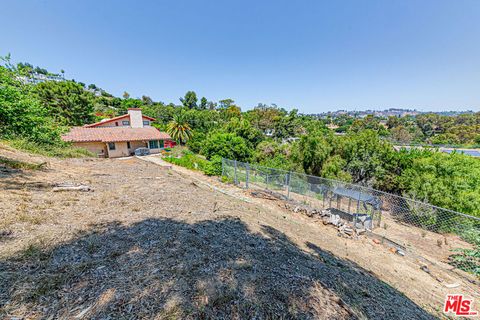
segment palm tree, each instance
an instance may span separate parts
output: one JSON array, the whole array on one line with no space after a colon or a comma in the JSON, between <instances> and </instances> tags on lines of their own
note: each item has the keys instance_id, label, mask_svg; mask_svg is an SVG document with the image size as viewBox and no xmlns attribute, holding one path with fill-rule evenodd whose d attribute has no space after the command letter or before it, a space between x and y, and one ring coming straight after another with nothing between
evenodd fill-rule
<instances>
[{"instance_id":1,"label":"palm tree","mask_svg":"<svg viewBox=\"0 0 480 320\"><path fill-rule=\"evenodd\" d=\"M173 139L178 141L182 144L186 143L192 136L192 130L184 114L180 113L173 116L173 120L168 123L167 128L168 133Z\"/></svg>"}]
</instances>

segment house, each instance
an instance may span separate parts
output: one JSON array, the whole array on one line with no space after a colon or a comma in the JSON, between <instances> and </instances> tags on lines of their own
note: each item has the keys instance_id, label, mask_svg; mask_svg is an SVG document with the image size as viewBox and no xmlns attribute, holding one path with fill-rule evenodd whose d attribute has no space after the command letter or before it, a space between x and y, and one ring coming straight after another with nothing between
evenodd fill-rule
<instances>
[{"instance_id":1,"label":"house","mask_svg":"<svg viewBox=\"0 0 480 320\"><path fill-rule=\"evenodd\" d=\"M146 148L150 149L150 153L158 153L166 147L173 147L175 143L168 134L157 129L150 125L155 119L142 114L141 109L137 108L129 108L127 114L80 127L73 127L70 132L62 136L62 139L67 142L72 142L75 146L84 148L96 154L100 157L108 157L112 158L132 155L137 148Z\"/></svg>"}]
</instances>

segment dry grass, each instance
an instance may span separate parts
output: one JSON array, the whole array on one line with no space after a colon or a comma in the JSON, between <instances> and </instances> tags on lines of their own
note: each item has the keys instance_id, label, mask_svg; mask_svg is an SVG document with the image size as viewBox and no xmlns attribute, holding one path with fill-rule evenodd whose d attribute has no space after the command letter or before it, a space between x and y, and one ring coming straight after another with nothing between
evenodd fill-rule
<instances>
[{"instance_id":1,"label":"dry grass","mask_svg":"<svg viewBox=\"0 0 480 320\"><path fill-rule=\"evenodd\" d=\"M387 266L369 264L373 257L387 257L390 253L375 249L361 261L358 250L376 246L362 241L347 243L326 227L271 205L265 200L252 199L247 203L218 192L191 180L203 177L180 171L157 170L157 166L134 159L128 160L73 159L61 161L52 160L49 171L22 172L0 180L0 221L7 221L0 225L0 317L50 318L154 318L158 319L201 318L235 319L254 318L261 319L284 318L348 319L353 318L428 319L433 317L417 305L432 293L431 278L420 271L410 271L412 280L393 271L391 276L379 275L378 270ZM53 193L50 188L57 182L86 183L96 191ZM412 286L417 281L426 288L408 291L401 288L409 297L398 291L397 278ZM431 312L435 310L421 304Z\"/></svg>"},{"instance_id":2,"label":"dry grass","mask_svg":"<svg viewBox=\"0 0 480 320\"><path fill-rule=\"evenodd\" d=\"M2 170L9 169L15 169L34 170L40 169L44 167L45 167L46 163L38 163L40 164L26 162L0 157L0 166L2 166L5 168Z\"/></svg>"}]
</instances>

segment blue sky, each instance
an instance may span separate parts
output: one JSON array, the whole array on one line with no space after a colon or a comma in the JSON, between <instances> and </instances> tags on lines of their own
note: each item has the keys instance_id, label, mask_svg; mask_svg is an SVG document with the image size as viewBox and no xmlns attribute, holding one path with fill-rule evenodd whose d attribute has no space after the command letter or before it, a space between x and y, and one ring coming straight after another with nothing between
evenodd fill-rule
<instances>
[{"instance_id":1,"label":"blue sky","mask_svg":"<svg viewBox=\"0 0 480 320\"><path fill-rule=\"evenodd\" d=\"M159 101L180 103L178 99L188 90L193 90L212 101L230 97L246 110L259 102L276 104L289 109L296 107L302 112L309 113L340 109L357 109L397 107L437 110L480 109L480 1L401 0L261 1L65 1L5 1L1 2L0 37L0 55L11 53L14 61L26 61L53 71L65 70L67 77L87 83L94 83L119 97L125 90L135 97L147 95Z\"/></svg>"}]
</instances>

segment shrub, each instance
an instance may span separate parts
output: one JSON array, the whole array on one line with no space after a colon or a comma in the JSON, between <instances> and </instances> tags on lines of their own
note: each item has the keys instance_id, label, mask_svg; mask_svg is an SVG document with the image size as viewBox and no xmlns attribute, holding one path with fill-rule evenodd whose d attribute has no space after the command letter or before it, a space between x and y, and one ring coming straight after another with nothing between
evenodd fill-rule
<instances>
[{"instance_id":1,"label":"shrub","mask_svg":"<svg viewBox=\"0 0 480 320\"><path fill-rule=\"evenodd\" d=\"M434 152L427 156L417 158L412 161L411 165L404 170L400 177L405 196L425 201L437 206L477 216L479 216L480 204L480 162L475 158L467 155L457 154L447 154L439 152Z\"/></svg>"},{"instance_id":2,"label":"shrub","mask_svg":"<svg viewBox=\"0 0 480 320\"><path fill-rule=\"evenodd\" d=\"M450 262L449 263L454 266L458 268L467 272L472 273L479 277L480 277L480 246L477 246L473 249L466 249L462 248L454 249L455 254L451 255L449 258Z\"/></svg>"},{"instance_id":3,"label":"shrub","mask_svg":"<svg viewBox=\"0 0 480 320\"><path fill-rule=\"evenodd\" d=\"M182 153L186 153L180 157L172 157L174 156L165 157L164 160L171 163L193 170L198 170L203 172L207 175L212 176L220 176L222 173L222 158L218 156L214 156L211 161L206 160L201 156L192 153L188 150L186 150Z\"/></svg>"},{"instance_id":4,"label":"shrub","mask_svg":"<svg viewBox=\"0 0 480 320\"><path fill-rule=\"evenodd\" d=\"M214 133L208 137L203 148L203 152L208 159L212 159L213 156L217 155L224 158L233 159L240 161L248 161L251 157L253 155L253 151L249 147L244 139L234 134L230 133Z\"/></svg>"},{"instance_id":5,"label":"shrub","mask_svg":"<svg viewBox=\"0 0 480 320\"><path fill-rule=\"evenodd\" d=\"M207 160L200 157L200 156L188 153L187 154L179 158L170 156L171 157L165 157L164 160L171 163L193 170L197 170L204 171L206 166L207 166L208 162Z\"/></svg>"},{"instance_id":6,"label":"shrub","mask_svg":"<svg viewBox=\"0 0 480 320\"><path fill-rule=\"evenodd\" d=\"M207 164L204 170L204 172L206 175L213 176L220 176L222 173L222 158L219 156L214 156Z\"/></svg>"},{"instance_id":7,"label":"shrub","mask_svg":"<svg viewBox=\"0 0 480 320\"><path fill-rule=\"evenodd\" d=\"M55 124L49 115L47 110L42 106L40 101L32 94L32 86L23 84L15 78L15 73L4 67L0 66L0 135L9 139L21 137L37 143L52 144L60 142L60 133L62 128Z\"/></svg>"},{"instance_id":8,"label":"shrub","mask_svg":"<svg viewBox=\"0 0 480 320\"><path fill-rule=\"evenodd\" d=\"M200 153L202 147L205 142L206 137L205 133L201 132L194 131L192 135L192 138L188 140L186 144L189 149L190 150L195 153Z\"/></svg>"}]
</instances>

